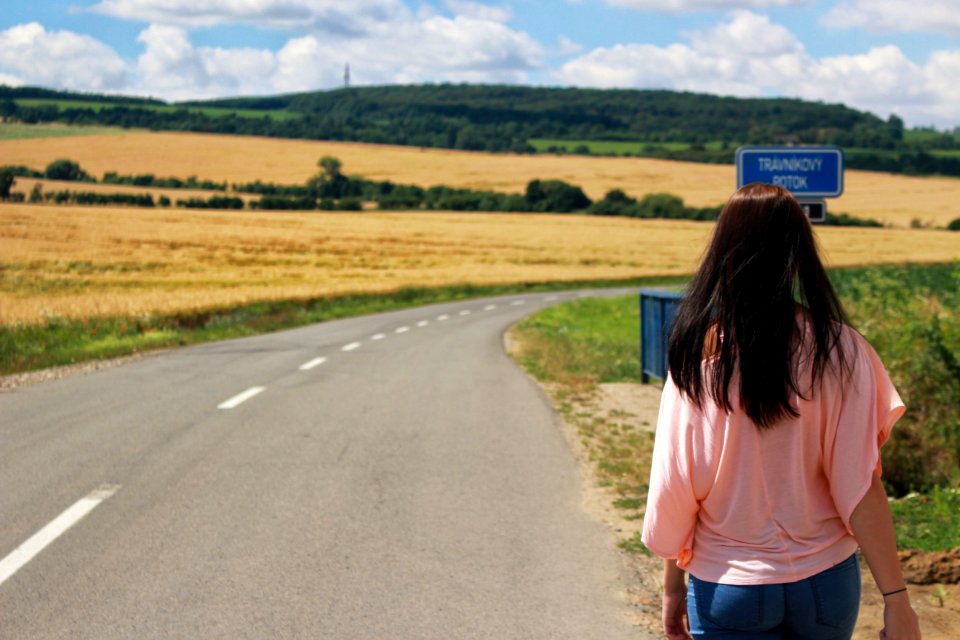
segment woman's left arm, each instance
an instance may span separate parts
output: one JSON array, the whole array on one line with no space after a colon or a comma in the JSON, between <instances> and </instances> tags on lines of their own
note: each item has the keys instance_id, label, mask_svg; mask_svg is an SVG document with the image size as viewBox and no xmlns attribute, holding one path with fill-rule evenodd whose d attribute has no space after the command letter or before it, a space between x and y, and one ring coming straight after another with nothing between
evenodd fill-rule
<instances>
[{"instance_id":1,"label":"woman's left arm","mask_svg":"<svg viewBox=\"0 0 960 640\"><path fill-rule=\"evenodd\" d=\"M686 640L691 639L688 629L685 572L677 566L676 561L671 559L664 559L662 610L662 620L665 633L670 640Z\"/></svg>"}]
</instances>

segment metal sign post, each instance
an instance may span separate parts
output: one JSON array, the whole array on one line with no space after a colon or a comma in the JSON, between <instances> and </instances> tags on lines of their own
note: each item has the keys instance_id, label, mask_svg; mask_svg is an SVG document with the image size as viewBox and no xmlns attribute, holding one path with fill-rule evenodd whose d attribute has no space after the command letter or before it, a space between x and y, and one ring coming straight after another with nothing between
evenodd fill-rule
<instances>
[{"instance_id":1,"label":"metal sign post","mask_svg":"<svg viewBox=\"0 0 960 640\"><path fill-rule=\"evenodd\" d=\"M826 219L826 204L824 200L817 200L797 199L800 205L811 222L824 222Z\"/></svg>"}]
</instances>

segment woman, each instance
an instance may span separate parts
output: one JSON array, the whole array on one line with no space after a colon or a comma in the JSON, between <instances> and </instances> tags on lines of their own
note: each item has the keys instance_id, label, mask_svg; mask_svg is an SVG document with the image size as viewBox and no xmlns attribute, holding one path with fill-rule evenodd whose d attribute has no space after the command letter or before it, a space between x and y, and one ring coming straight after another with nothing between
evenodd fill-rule
<instances>
[{"instance_id":1,"label":"woman","mask_svg":"<svg viewBox=\"0 0 960 640\"><path fill-rule=\"evenodd\" d=\"M755 182L738 190L724 207L707 253L676 315L669 345L669 374L662 395L643 536L647 548L664 558L663 625L669 638L807 638L814 640L850 638L856 621L861 596L857 547L861 548L885 601L883 639L920 639L919 627L899 567L890 512L880 478L880 448L905 408L872 347L850 326L820 261L810 224L794 197L780 187Z\"/></svg>"}]
</instances>

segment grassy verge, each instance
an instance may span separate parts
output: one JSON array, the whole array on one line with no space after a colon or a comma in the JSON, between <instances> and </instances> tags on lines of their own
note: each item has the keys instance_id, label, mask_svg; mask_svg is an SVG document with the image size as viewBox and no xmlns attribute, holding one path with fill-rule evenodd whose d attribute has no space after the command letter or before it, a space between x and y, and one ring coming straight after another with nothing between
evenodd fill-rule
<instances>
[{"instance_id":1,"label":"grassy verge","mask_svg":"<svg viewBox=\"0 0 960 640\"><path fill-rule=\"evenodd\" d=\"M0 375L9 374L92 360L116 357L153 349L247 336L334 319L387 311L429 304L502 294L594 287L629 286L672 281L667 278L650 278L625 282L599 281L572 283L532 283L496 286L479 286L465 285L440 288L409 288L386 294L353 295L294 301L261 302L235 307L185 313L136 317L98 317L76 320L53 317L40 324L0 326Z\"/></svg>"},{"instance_id":2,"label":"grassy verge","mask_svg":"<svg viewBox=\"0 0 960 640\"><path fill-rule=\"evenodd\" d=\"M891 505L899 548L916 549L923 551L933 551L946 550L960 547L960 491L936 487L927 494L914 494L892 501Z\"/></svg>"},{"instance_id":3,"label":"grassy verge","mask_svg":"<svg viewBox=\"0 0 960 640\"><path fill-rule=\"evenodd\" d=\"M884 478L893 496L918 489L922 492L891 501L900 548L939 550L960 546L960 492L946 488L960 485L960 263L934 265L896 265L834 270L830 275L856 327L870 340L886 365L909 410L894 431L894 438L884 448ZM646 494L652 438L636 421L589 412L589 397L598 382L639 382L639 322L636 296L622 298L582 300L547 309L525 320L515 329L521 348L519 360L536 378L547 383L561 412L577 429L601 482L617 490L615 504L628 520L641 517ZM644 551L638 535L623 541L621 547L633 551Z\"/></svg>"},{"instance_id":4,"label":"grassy verge","mask_svg":"<svg viewBox=\"0 0 960 640\"><path fill-rule=\"evenodd\" d=\"M928 493L936 486L960 486L960 262L938 265L893 265L833 271L831 277L855 327L870 341L882 359L908 409L883 451L884 481L892 495L901 496L914 492Z\"/></svg>"},{"instance_id":5,"label":"grassy verge","mask_svg":"<svg viewBox=\"0 0 960 640\"><path fill-rule=\"evenodd\" d=\"M597 411L594 404L595 386L600 383L639 382L639 313L637 295L605 299L584 299L545 309L518 324L514 331L519 345L518 359L535 377L548 385L556 405L569 424L573 425L601 484L613 489L616 497L612 505L620 510L626 520L639 520L642 516L648 485L653 440L652 425L635 416L622 412ZM632 552L647 552L636 535L621 541L621 547Z\"/></svg>"}]
</instances>

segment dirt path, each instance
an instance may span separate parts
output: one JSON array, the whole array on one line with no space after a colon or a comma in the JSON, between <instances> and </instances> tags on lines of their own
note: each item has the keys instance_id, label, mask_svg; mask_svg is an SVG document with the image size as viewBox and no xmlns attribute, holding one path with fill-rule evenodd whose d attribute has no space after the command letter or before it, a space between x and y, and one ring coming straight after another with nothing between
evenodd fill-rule
<instances>
[{"instance_id":1,"label":"dirt path","mask_svg":"<svg viewBox=\"0 0 960 640\"><path fill-rule=\"evenodd\" d=\"M619 421L629 420L637 429L654 429L658 412L660 389L655 385L613 384L598 386L590 400L575 407L567 414L575 415L587 412L606 417L616 416ZM611 543L616 544L632 535L642 527L642 520L625 520L621 512L611 505L617 497L612 490L601 486L597 479L594 462L590 460L572 421L565 420L565 429L568 441L582 466L584 477L584 507L593 515L604 523L611 536ZM638 627L660 633L660 559L621 551L627 574L634 578L624 588L624 595L630 607L630 617ZM951 640L960 636L960 584L936 585L911 585L909 587L913 604L919 615L925 640ZM863 569L863 594L858 625L854 636L855 640L876 639L883 624L883 602L865 565ZM555 390L548 389L548 393L555 398ZM922 560L915 558L912 562L922 564Z\"/></svg>"}]
</instances>

